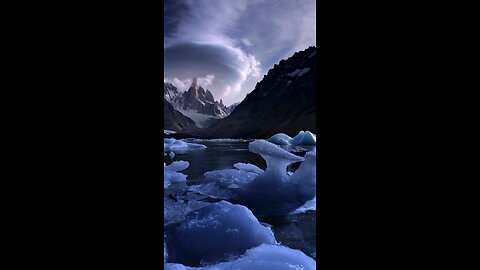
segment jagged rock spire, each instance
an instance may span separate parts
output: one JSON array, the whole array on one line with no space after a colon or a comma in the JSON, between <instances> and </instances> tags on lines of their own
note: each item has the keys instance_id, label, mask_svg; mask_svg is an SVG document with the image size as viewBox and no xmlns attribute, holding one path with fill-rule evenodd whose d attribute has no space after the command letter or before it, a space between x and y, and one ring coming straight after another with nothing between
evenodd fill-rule
<instances>
[{"instance_id":1,"label":"jagged rock spire","mask_svg":"<svg viewBox=\"0 0 480 270\"><path fill-rule=\"evenodd\" d=\"M198 81L196 77L194 77L193 80L191 87L191 88L193 87L195 91L195 95L198 96L198 92L199 86Z\"/></svg>"}]
</instances>

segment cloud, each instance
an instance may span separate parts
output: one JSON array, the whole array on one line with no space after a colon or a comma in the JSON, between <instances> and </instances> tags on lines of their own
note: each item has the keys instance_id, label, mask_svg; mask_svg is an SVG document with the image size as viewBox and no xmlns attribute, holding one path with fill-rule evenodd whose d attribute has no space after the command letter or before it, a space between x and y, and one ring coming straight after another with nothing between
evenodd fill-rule
<instances>
[{"instance_id":1,"label":"cloud","mask_svg":"<svg viewBox=\"0 0 480 270\"><path fill-rule=\"evenodd\" d=\"M241 41L242 41L244 45L248 46L252 46L253 44L251 42L248 38L242 38Z\"/></svg>"},{"instance_id":2,"label":"cloud","mask_svg":"<svg viewBox=\"0 0 480 270\"><path fill-rule=\"evenodd\" d=\"M179 44L165 49L165 71L164 78L170 78L173 84L173 77L184 83L188 81L188 87L193 77L202 78L216 99L220 98L224 99L225 104L233 103L237 101L234 96L227 95L227 93L235 94L242 90L241 85L249 78L257 77L261 74L260 64L253 55L246 54L239 49L226 46L215 45L183 44ZM188 88L177 82L179 89L183 89ZM214 77L208 75L214 74Z\"/></svg>"},{"instance_id":3,"label":"cloud","mask_svg":"<svg viewBox=\"0 0 480 270\"><path fill-rule=\"evenodd\" d=\"M184 92L188 90L191 85L193 81L193 78L181 79L180 79L176 77L172 78L164 78L164 82L168 82L175 86L180 92ZM212 74L208 74L207 76L197 78L199 85L205 88L210 85L211 85L216 75Z\"/></svg>"},{"instance_id":4,"label":"cloud","mask_svg":"<svg viewBox=\"0 0 480 270\"><path fill-rule=\"evenodd\" d=\"M223 98L225 105L240 101L250 91L266 72L282 59L289 57L295 52L316 44L315 13L315 0L238 0L234 1L214 0L167 0L164 7L165 13L164 21L166 29L164 38L165 70L164 78L177 78L179 85L186 80L195 77L205 77L209 74L215 74L215 80L208 85L215 98Z\"/></svg>"}]
</instances>

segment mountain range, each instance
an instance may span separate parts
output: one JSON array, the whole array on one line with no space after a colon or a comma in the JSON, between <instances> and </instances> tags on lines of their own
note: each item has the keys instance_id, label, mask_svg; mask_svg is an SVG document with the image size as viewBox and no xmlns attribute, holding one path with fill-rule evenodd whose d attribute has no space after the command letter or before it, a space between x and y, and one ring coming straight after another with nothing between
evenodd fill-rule
<instances>
[{"instance_id":1,"label":"mountain range","mask_svg":"<svg viewBox=\"0 0 480 270\"><path fill-rule=\"evenodd\" d=\"M206 90L201 86L198 83L197 79L194 79L188 90L184 92L180 92L173 84L164 81L164 101L170 104L177 112L175 117L182 118L178 113L194 121L196 128L203 128L216 119L220 119L226 117L231 112L229 108L223 104L223 100L217 101L215 100L212 93L208 89ZM177 131L185 131L185 128L189 130L194 127L187 126L179 130L173 123L174 119L167 119L165 115L164 121L170 124L163 127L166 129L171 129Z\"/></svg>"},{"instance_id":2,"label":"mountain range","mask_svg":"<svg viewBox=\"0 0 480 270\"><path fill-rule=\"evenodd\" d=\"M190 136L202 138L266 138L280 132L294 137L302 130L308 130L316 134L316 47L310 47L302 51L297 52L287 59L281 61L272 68L246 97L242 102L226 107L222 101L216 102L211 92L199 86L197 80L193 81L191 86L186 92L180 93L172 84L164 83L164 100L174 108L179 114L168 111L169 115L164 116L164 129L171 129ZM195 125L188 121L184 117L191 119Z\"/></svg>"}]
</instances>

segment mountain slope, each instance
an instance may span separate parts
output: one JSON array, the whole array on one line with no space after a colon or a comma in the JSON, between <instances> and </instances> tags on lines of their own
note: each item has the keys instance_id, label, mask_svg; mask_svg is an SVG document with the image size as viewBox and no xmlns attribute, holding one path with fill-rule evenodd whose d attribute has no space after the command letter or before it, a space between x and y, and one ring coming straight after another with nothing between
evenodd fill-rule
<instances>
[{"instance_id":1,"label":"mountain slope","mask_svg":"<svg viewBox=\"0 0 480 270\"><path fill-rule=\"evenodd\" d=\"M164 98L164 129L172 130L179 132L184 132L188 131L195 130L196 128L195 122L178 111Z\"/></svg>"},{"instance_id":2,"label":"mountain slope","mask_svg":"<svg viewBox=\"0 0 480 270\"><path fill-rule=\"evenodd\" d=\"M310 47L303 51L297 52L291 57L276 64L246 97L234 110L229 116L216 122L206 130L201 130L199 135L203 137L255 138L265 138L277 133L282 132L292 136L297 135L300 130L309 130L316 133L316 47Z\"/></svg>"},{"instance_id":3,"label":"mountain slope","mask_svg":"<svg viewBox=\"0 0 480 270\"><path fill-rule=\"evenodd\" d=\"M208 89L206 90L198 84L197 80L194 79L189 89L184 92L180 92L175 86L170 83L164 82L164 100L171 104L175 110L194 121L198 128L206 127L217 120L225 117L228 115L227 108L220 99L220 102L215 100L212 93Z\"/></svg>"}]
</instances>

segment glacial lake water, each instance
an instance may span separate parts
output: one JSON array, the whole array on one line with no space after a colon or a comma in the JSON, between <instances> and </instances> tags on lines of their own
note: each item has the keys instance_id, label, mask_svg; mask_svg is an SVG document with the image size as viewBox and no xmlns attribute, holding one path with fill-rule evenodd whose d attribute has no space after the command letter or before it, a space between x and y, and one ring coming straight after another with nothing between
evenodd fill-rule
<instances>
[{"instance_id":1,"label":"glacial lake water","mask_svg":"<svg viewBox=\"0 0 480 270\"><path fill-rule=\"evenodd\" d=\"M261 156L251 152L248 149L248 145L251 140L237 141L220 141L192 139L182 139L186 142L203 144L208 147L206 149L196 150L185 153L176 153L172 159L168 155L163 158L168 165L173 161L183 160L189 162L190 166L181 172L187 175L187 185L193 185L201 183L203 179L203 174L208 171L223 169L234 169L233 164L240 162L254 164L263 169L267 168L265 162ZM300 250L312 258L316 259L316 211L306 211L306 212L293 215L282 216L260 217L258 221L270 224L278 242L291 248ZM293 147L293 153L303 156L306 151L314 150L316 146L303 146L299 147ZM288 169L294 171L298 167L299 163L293 165ZM292 150L292 147L283 147L287 150Z\"/></svg>"}]
</instances>

